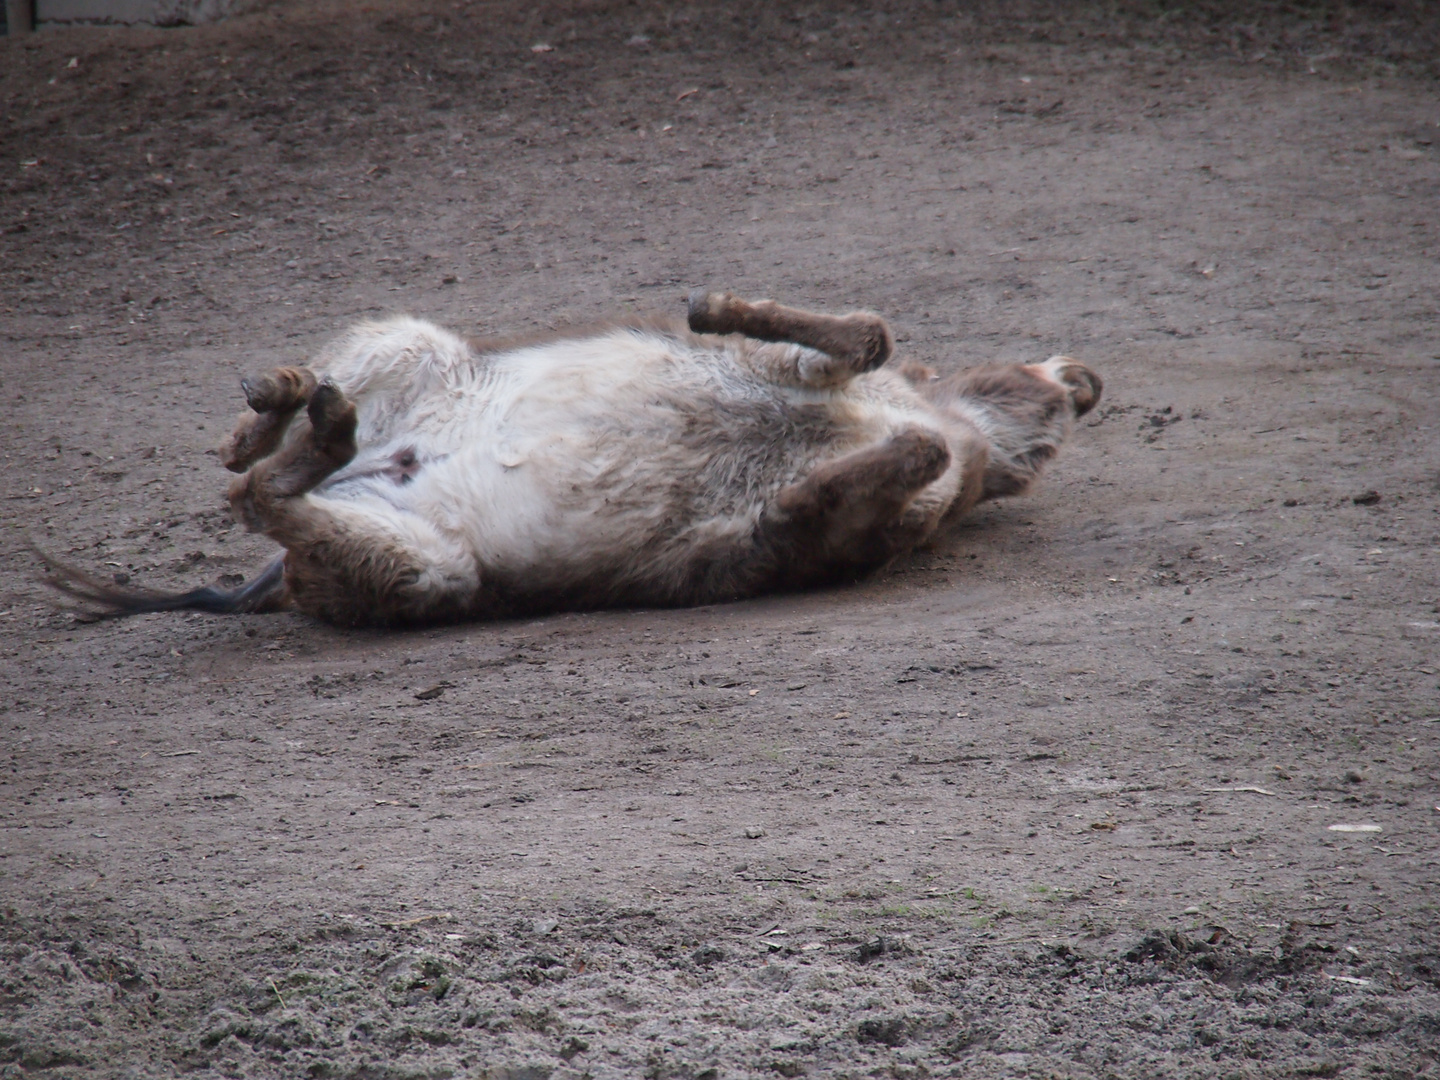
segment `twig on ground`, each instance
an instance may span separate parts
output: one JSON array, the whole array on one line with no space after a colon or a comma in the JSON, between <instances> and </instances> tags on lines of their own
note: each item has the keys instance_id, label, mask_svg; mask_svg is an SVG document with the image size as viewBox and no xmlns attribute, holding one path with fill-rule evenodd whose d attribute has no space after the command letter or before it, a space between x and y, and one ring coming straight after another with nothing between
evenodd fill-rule
<instances>
[{"instance_id":1,"label":"twig on ground","mask_svg":"<svg viewBox=\"0 0 1440 1080\"><path fill-rule=\"evenodd\" d=\"M437 912L402 921L390 922L381 922L381 926L387 929L398 929L410 927L433 920L447 920L453 917L450 912Z\"/></svg>"},{"instance_id":2,"label":"twig on ground","mask_svg":"<svg viewBox=\"0 0 1440 1080\"><path fill-rule=\"evenodd\" d=\"M1241 786L1237 787L1226 787L1204 788L1203 791L1211 793L1224 793L1228 792L1241 793L1255 793L1268 796L1276 796L1277 793L1258 787L1252 786Z\"/></svg>"}]
</instances>

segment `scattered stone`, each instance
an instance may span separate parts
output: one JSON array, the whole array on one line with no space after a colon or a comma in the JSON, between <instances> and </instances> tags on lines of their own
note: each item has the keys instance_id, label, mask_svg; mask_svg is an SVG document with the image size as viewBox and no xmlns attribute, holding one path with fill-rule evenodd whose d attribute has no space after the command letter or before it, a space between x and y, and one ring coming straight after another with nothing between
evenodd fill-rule
<instances>
[{"instance_id":1,"label":"scattered stone","mask_svg":"<svg viewBox=\"0 0 1440 1080\"><path fill-rule=\"evenodd\" d=\"M1352 502L1357 505L1367 506L1376 504L1381 501L1381 495L1376 491L1372 489L1353 496Z\"/></svg>"},{"instance_id":2,"label":"scattered stone","mask_svg":"<svg viewBox=\"0 0 1440 1080\"><path fill-rule=\"evenodd\" d=\"M744 830L744 836L749 839L758 839L765 836L764 829L757 825L747 826Z\"/></svg>"},{"instance_id":3,"label":"scattered stone","mask_svg":"<svg viewBox=\"0 0 1440 1080\"><path fill-rule=\"evenodd\" d=\"M709 966L722 961L727 957L723 949L715 945L706 945L698 948L692 952L691 959L698 966Z\"/></svg>"}]
</instances>

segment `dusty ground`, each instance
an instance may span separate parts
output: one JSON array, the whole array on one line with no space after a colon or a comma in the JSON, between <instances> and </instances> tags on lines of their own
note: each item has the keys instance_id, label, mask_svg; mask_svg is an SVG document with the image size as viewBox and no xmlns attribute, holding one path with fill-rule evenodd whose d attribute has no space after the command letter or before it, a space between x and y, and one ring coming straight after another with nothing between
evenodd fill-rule
<instances>
[{"instance_id":1,"label":"dusty ground","mask_svg":"<svg viewBox=\"0 0 1440 1080\"><path fill-rule=\"evenodd\" d=\"M508 3L286 9L201 30L64 32L0 41L0 453L4 454L0 840L0 1075L419 1077L1057 1076L1437 1076L1440 1041L1440 502L1437 15L1422 2L1306 14L1278 8L909 4L807 7ZM142 584L178 585L255 572L268 549L228 523L213 448L240 404L236 376L305 355L358 315L407 309L471 332L519 331L626 310L670 311L698 283L837 310L863 304L891 317L907 354L946 366L1072 352L1104 373L1108 396L1036 493L989 509L945 543L853 588L701 610L586 614L404 634L340 633L295 617L156 617L89 625L53 608L24 539Z\"/></svg>"}]
</instances>

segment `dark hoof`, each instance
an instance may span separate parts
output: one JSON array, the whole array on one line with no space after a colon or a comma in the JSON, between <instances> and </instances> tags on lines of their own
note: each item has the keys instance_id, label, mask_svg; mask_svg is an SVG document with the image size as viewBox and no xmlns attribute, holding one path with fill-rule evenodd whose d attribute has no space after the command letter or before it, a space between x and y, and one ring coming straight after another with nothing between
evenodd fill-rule
<instances>
[{"instance_id":1,"label":"dark hoof","mask_svg":"<svg viewBox=\"0 0 1440 1080\"><path fill-rule=\"evenodd\" d=\"M250 409L258 413L274 411L273 402L277 395L278 388L269 376L241 378L241 387Z\"/></svg>"},{"instance_id":2,"label":"dark hoof","mask_svg":"<svg viewBox=\"0 0 1440 1080\"><path fill-rule=\"evenodd\" d=\"M883 365L893 354L893 339L887 323L884 319L873 315L862 314L849 316L856 330L855 338L861 371L871 371Z\"/></svg>"},{"instance_id":3,"label":"dark hoof","mask_svg":"<svg viewBox=\"0 0 1440 1080\"><path fill-rule=\"evenodd\" d=\"M689 294L687 305L688 326L695 333L725 333L729 332L725 317L728 303L732 298L726 293L712 292L702 288L697 288Z\"/></svg>"},{"instance_id":4,"label":"dark hoof","mask_svg":"<svg viewBox=\"0 0 1440 1080\"><path fill-rule=\"evenodd\" d=\"M307 410L316 440L324 444L353 442L357 420L356 409L334 382L326 378L320 382L310 397Z\"/></svg>"},{"instance_id":5,"label":"dark hoof","mask_svg":"<svg viewBox=\"0 0 1440 1080\"><path fill-rule=\"evenodd\" d=\"M888 445L904 460L904 467L899 474L902 487L912 491L925 486L937 480L949 466L951 459L949 447L943 439L930 432L910 431L893 436Z\"/></svg>"},{"instance_id":6,"label":"dark hoof","mask_svg":"<svg viewBox=\"0 0 1440 1080\"><path fill-rule=\"evenodd\" d=\"M278 368L261 376L241 378L241 388L251 409L258 413L290 412L306 402L315 387L315 376L306 368Z\"/></svg>"}]
</instances>

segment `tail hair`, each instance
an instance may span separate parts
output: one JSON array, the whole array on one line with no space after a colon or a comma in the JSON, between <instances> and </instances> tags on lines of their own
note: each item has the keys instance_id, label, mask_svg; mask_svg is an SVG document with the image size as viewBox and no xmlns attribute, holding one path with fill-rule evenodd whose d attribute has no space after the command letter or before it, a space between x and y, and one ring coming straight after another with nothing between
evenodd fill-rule
<instances>
[{"instance_id":1,"label":"tail hair","mask_svg":"<svg viewBox=\"0 0 1440 1080\"><path fill-rule=\"evenodd\" d=\"M51 556L32 544L31 548L44 564L47 571L46 583L56 590L83 602L87 613L97 618L115 618L147 613L169 611L198 611L216 614L258 613L279 610L287 605L288 591L284 577L284 553L273 559L258 576L232 589L207 586L183 592L125 588L97 577Z\"/></svg>"}]
</instances>

